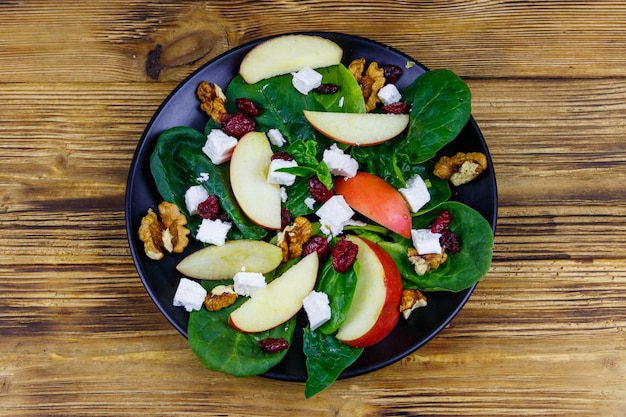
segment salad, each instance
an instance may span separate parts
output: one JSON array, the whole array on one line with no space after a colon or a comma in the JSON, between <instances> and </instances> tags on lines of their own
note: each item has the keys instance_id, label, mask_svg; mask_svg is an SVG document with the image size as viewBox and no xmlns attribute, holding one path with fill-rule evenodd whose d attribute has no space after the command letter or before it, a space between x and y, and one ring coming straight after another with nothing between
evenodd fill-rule
<instances>
[{"instance_id":1,"label":"salad","mask_svg":"<svg viewBox=\"0 0 626 417\"><path fill-rule=\"evenodd\" d=\"M261 375L283 360L297 331L302 331L307 373L305 396L311 397L327 387L370 346L384 339L398 321L410 316L412 309L425 305L429 291L459 292L473 286L490 268L494 235L488 222L472 208L452 199L453 190L479 174L480 157L471 152L439 157L438 152L457 136L470 118L470 92L464 82L449 70L433 70L425 73L389 97L379 92L386 86L393 86L403 69L383 63L362 62L362 70L325 55L328 65L307 67L321 78L315 87L304 92L293 81L300 69L288 67L308 48L294 48L294 54L267 56L275 49L264 46L245 56L241 71L223 88L206 80L211 90L198 95L208 115L204 132L183 125L165 130L159 137L149 163L156 187L164 202L156 213L149 209L150 223L168 231L166 250L185 254L179 270L204 288L206 301L212 296L232 299L232 304L211 312L204 303L191 309L187 330L190 346L205 367L237 376ZM282 321L268 312L248 327L251 318L238 319L246 308L257 313L251 302L282 293L275 289L282 286L295 294L295 312ZM376 331L346 336L348 324L363 322L354 313L358 304L367 304L380 299L381 309L372 324ZM242 271L264 276L261 293L252 291L255 284L233 294L234 275ZM302 311L305 297L314 294L325 294L330 315L320 318L317 309ZM235 138L232 151L207 151L210 135ZM266 186L253 171L263 161L265 184L271 161L282 161L272 173L277 182ZM193 207L188 202L191 188L202 189L208 196ZM427 200L411 205L415 182L427 191ZM420 244L432 245L435 235L438 249L431 253L420 253ZM201 241L206 248L190 252L184 241ZM330 207L328 217L320 214L330 200L343 200L343 205ZM255 67L268 60L278 60L277 68L259 70ZM215 228L207 233L206 222L226 230L217 241ZM215 276L217 259L226 260L225 270ZM337 221L335 214L347 207L349 218ZM377 293L363 293L364 282L371 282ZM383 77L370 76L369 69L382 69ZM349 163L337 165L334 157ZM348 134L358 130L356 140Z\"/></svg>"}]
</instances>

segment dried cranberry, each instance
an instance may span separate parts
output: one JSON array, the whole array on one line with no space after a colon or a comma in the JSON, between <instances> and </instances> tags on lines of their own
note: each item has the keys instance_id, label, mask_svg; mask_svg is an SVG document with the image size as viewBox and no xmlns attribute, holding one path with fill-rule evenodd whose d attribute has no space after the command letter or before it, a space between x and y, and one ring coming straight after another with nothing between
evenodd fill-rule
<instances>
[{"instance_id":1,"label":"dried cranberry","mask_svg":"<svg viewBox=\"0 0 626 417\"><path fill-rule=\"evenodd\" d=\"M398 80L403 74L403 70L398 65L392 64L387 64L382 67L387 84L388 83L392 84L398 81Z\"/></svg>"},{"instance_id":2,"label":"dried cranberry","mask_svg":"<svg viewBox=\"0 0 626 417\"><path fill-rule=\"evenodd\" d=\"M283 207L281 209L281 230L291 223L291 214L287 208Z\"/></svg>"},{"instance_id":3,"label":"dried cranberry","mask_svg":"<svg viewBox=\"0 0 626 417\"><path fill-rule=\"evenodd\" d=\"M244 114L251 117L256 117L259 115L259 111L256 107L253 101L246 98L237 98L235 101L236 106L239 111Z\"/></svg>"},{"instance_id":4,"label":"dried cranberry","mask_svg":"<svg viewBox=\"0 0 626 417\"><path fill-rule=\"evenodd\" d=\"M247 133L254 131L256 127L256 123L254 119L242 113L239 113L234 115L227 115L221 119L222 125L222 129L227 135L232 136L238 139L242 137Z\"/></svg>"},{"instance_id":5,"label":"dried cranberry","mask_svg":"<svg viewBox=\"0 0 626 417\"><path fill-rule=\"evenodd\" d=\"M279 159L287 161L292 161L294 160L293 156L288 153L284 151L280 151L282 152L278 152L272 155L271 160Z\"/></svg>"},{"instance_id":6,"label":"dried cranberry","mask_svg":"<svg viewBox=\"0 0 626 417\"><path fill-rule=\"evenodd\" d=\"M309 179L309 191L312 197L318 202L323 203L329 200L334 194L333 190L329 189L319 180L317 176L314 176Z\"/></svg>"},{"instance_id":7,"label":"dried cranberry","mask_svg":"<svg viewBox=\"0 0 626 417\"><path fill-rule=\"evenodd\" d=\"M347 271L356 259L358 252L358 246L350 241L343 237L335 244L331 251L333 268L338 272L343 272Z\"/></svg>"},{"instance_id":8,"label":"dried cranberry","mask_svg":"<svg viewBox=\"0 0 626 417\"><path fill-rule=\"evenodd\" d=\"M446 209L444 209L433 223L431 226L431 233L440 233L449 226L452 219L451 213Z\"/></svg>"},{"instance_id":9,"label":"dried cranberry","mask_svg":"<svg viewBox=\"0 0 626 417\"><path fill-rule=\"evenodd\" d=\"M309 255L310 253L317 252L319 258L321 258L325 255L328 250L328 240L322 236L317 235L311 237L303 246L303 256Z\"/></svg>"},{"instance_id":10,"label":"dried cranberry","mask_svg":"<svg viewBox=\"0 0 626 417\"><path fill-rule=\"evenodd\" d=\"M209 195L207 199L199 204L197 210L200 217L204 219L215 220L220 210L218 199L215 195Z\"/></svg>"},{"instance_id":11,"label":"dried cranberry","mask_svg":"<svg viewBox=\"0 0 626 417\"><path fill-rule=\"evenodd\" d=\"M258 345L261 350L267 353L277 353L284 350L289 348L289 344L287 340L283 338L266 338L259 341Z\"/></svg>"},{"instance_id":12,"label":"dried cranberry","mask_svg":"<svg viewBox=\"0 0 626 417\"><path fill-rule=\"evenodd\" d=\"M447 250L452 253L457 253L460 249L460 244L458 236L453 232L449 229L444 229L441 233L440 242L441 246Z\"/></svg>"},{"instance_id":13,"label":"dried cranberry","mask_svg":"<svg viewBox=\"0 0 626 417\"><path fill-rule=\"evenodd\" d=\"M338 92L339 88L336 84L328 83L324 84L321 84L319 87L315 88L315 92L319 93L320 94L333 94Z\"/></svg>"},{"instance_id":14,"label":"dried cranberry","mask_svg":"<svg viewBox=\"0 0 626 417\"><path fill-rule=\"evenodd\" d=\"M396 102L398 103L394 103L383 106L382 109L384 113L399 114L408 114L410 111L410 104L407 102Z\"/></svg>"}]
</instances>

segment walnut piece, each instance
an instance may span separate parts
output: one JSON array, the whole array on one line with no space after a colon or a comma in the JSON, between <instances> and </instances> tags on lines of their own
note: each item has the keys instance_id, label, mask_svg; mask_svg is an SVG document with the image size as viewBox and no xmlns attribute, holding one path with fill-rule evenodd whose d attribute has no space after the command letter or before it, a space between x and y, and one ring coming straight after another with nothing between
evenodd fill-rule
<instances>
[{"instance_id":1,"label":"walnut piece","mask_svg":"<svg viewBox=\"0 0 626 417\"><path fill-rule=\"evenodd\" d=\"M487 168L487 159L485 154L478 152L473 152L467 153L459 152L451 157L445 156L441 157L439 161L435 164L434 173L437 177L444 179L448 179L456 186L468 183L476 177Z\"/></svg>"},{"instance_id":2,"label":"walnut piece","mask_svg":"<svg viewBox=\"0 0 626 417\"><path fill-rule=\"evenodd\" d=\"M408 257L409 261L413 264L415 272L419 275L423 275L429 271L436 269L447 260L447 254L443 248L441 254L429 254L419 255L415 248L408 248Z\"/></svg>"},{"instance_id":3,"label":"walnut piece","mask_svg":"<svg viewBox=\"0 0 626 417\"><path fill-rule=\"evenodd\" d=\"M420 307L425 307L427 304L427 299L419 290L415 289L403 289L401 299L400 307L400 311L403 315L405 319L408 319L411 313L416 309Z\"/></svg>"},{"instance_id":4,"label":"walnut piece","mask_svg":"<svg viewBox=\"0 0 626 417\"><path fill-rule=\"evenodd\" d=\"M301 255L303 251L303 246L310 238L312 231L312 225L310 221L304 217L298 215L292 224L285 227L284 230L278 233L278 241L277 245L282 249L283 258L283 262L297 257Z\"/></svg>"},{"instance_id":5,"label":"walnut piece","mask_svg":"<svg viewBox=\"0 0 626 417\"><path fill-rule=\"evenodd\" d=\"M379 90L383 87L386 81L383 68L379 68L377 62L371 62L365 71L365 59L363 58L352 60L348 68L359 84L361 88L364 99L365 99L366 111L369 112L375 108L380 101L378 94Z\"/></svg>"},{"instance_id":6,"label":"walnut piece","mask_svg":"<svg viewBox=\"0 0 626 417\"><path fill-rule=\"evenodd\" d=\"M161 260L164 256L163 249L170 253L181 253L187 246L189 242L188 236L190 232L186 226L187 222L186 217L181 213L175 204L164 201L158 205L159 217L150 207L146 216L143 217L139 229L139 236L141 241L144 242L144 251L148 257L155 260Z\"/></svg>"},{"instance_id":7,"label":"walnut piece","mask_svg":"<svg viewBox=\"0 0 626 417\"><path fill-rule=\"evenodd\" d=\"M209 311L218 311L230 306L234 304L237 300L238 296L234 289L232 285L218 285L209 292L205 298L204 303L205 308Z\"/></svg>"},{"instance_id":8,"label":"walnut piece","mask_svg":"<svg viewBox=\"0 0 626 417\"><path fill-rule=\"evenodd\" d=\"M203 81L198 85L196 93L201 103L200 108L205 112L217 123L221 123L223 117L228 114L225 105L227 99L222 90L217 84L206 82L208 81Z\"/></svg>"}]
</instances>

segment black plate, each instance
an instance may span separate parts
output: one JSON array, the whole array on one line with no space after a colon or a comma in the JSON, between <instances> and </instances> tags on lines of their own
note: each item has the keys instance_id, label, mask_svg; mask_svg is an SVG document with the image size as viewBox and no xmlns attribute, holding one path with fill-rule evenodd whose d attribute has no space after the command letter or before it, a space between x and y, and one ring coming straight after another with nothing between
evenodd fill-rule
<instances>
[{"instance_id":1,"label":"black plate","mask_svg":"<svg viewBox=\"0 0 626 417\"><path fill-rule=\"evenodd\" d=\"M126 194L126 228L132 256L141 279L147 291L161 312L182 335L187 336L188 313L182 308L172 306L172 300L181 275L174 268L185 255L167 256L163 260L156 262L147 258L137 233L142 218L151 206L154 210L162 199L158 193L150 172L149 159L160 133L173 126L190 126L202 132L208 117L200 110L195 91L200 81L207 80L225 88L238 71L241 60L248 51L266 38L240 46L216 58L199 68L176 88L158 109L140 139L129 172ZM401 318L398 324L390 335L380 343L366 349L359 359L341 374L341 378L356 376L379 369L407 356L430 340L446 326L460 310L473 292L475 286L458 293L428 293L428 306L415 311L408 321ZM442 155L450 155L458 151L478 151L487 154L489 166L476 180L454 191L453 199L464 202L478 211L489 221L495 231L497 208L497 194L495 177L486 142L472 117L458 137L441 151ZM396 64L404 68L404 73L397 85L401 90L427 69L405 54L379 43L359 37L344 34L312 33L332 40L342 47L344 54L343 61L346 65L357 57L382 64ZM263 375L272 378L291 381L304 381L306 377L305 358L302 352L302 333L300 325L290 349L283 361ZM410 68L405 68L407 63L414 63Z\"/></svg>"}]
</instances>

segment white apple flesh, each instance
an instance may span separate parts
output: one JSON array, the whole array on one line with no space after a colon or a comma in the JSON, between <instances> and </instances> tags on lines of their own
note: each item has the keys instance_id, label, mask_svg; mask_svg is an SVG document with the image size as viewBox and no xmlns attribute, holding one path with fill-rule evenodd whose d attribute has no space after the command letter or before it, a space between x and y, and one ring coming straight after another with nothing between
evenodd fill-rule
<instances>
[{"instance_id":1,"label":"white apple flesh","mask_svg":"<svg viewBox=\"0 0 626 417\"><path fill-rule=\"evenodd\" d=\"M236 200L243 211L253 222L267 229L281 229L281 196L279 185L268 183L267 178L269 167L273 153L267 136L261 132L249 132L241 138L233 151L230 163L230 175L231 187Z\"/></svg>"},{"instance_id":2,"label":"white apple flesh","mask_svg":"<svg viewBox=\"0 0 626 417\"><path fill-rule=\"evenodd\" d=\"M402 133L409 123L409 115L405 114L360 113L325 112L304 110L304 115L313 128L324 135L338 142L356 146L370 146L382 143L392 139Z\"/></svg>"},{"instance_id":3,"label":"white apple flesh","mask_svg":"<svg viewBox=\"0 0 626 417\"><path fill-rule=\"evenodd\" d=\"M317 277L319 262L317 253L313 252L288 269L285 273L271 282L265 287L259 288L252 297L229 315L229 322L232 327L242 332L249 333L256 333L271 329L291 319L303 306L303 299L313 290Z\"/></svg>"},{"instance_id":4,"label":"white apple flesh","mask_svg":"<svg viewBox=\"0 0 626 417\"><path fill-rule=\"evenodd\" d=\"M267 273L275 269L282 261L282 250L277 246L264 241L248 240L231 240L220 246L211 245L203 248L187 256L177 265L176 269L187 277L211 280L230 279L238 272L244 270L250 272Z\"/></svg>"},{"instance_id":5,"label":"white apple flesh","mask_svg":"<svg viewBox=\"0 0 626 417\"><path fill-rule=\"evenodd\" d=\"M250 50L244 57L240 65L240 74L247 83L252 84L267 78L298 71L305 67L318 68L340 64L343 53L342 49L335 43L330 40L317 36L298 34L275 37L259 44Z\"/></svg>"},{"instance_id":6,"label":"white apple flesh","mask_svg":"<svg viewBox=\"0 0 626 417\"><path fill-rule=\"evenodd\" d=\"M390 255L380 246L368 240L354 236L347 236L348 240L356 244L359 249L357 257L360 267L357 283L353 300L344 322L336 335L337 339L352 347L358 348L371 346L379 342L389 334L397 323L400 314L399 309L402 290L402 282L398 269Z\"/></svg>"}]
</instances>

